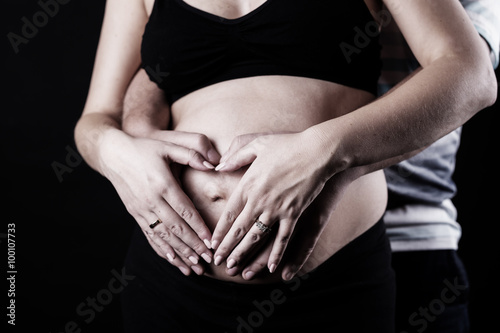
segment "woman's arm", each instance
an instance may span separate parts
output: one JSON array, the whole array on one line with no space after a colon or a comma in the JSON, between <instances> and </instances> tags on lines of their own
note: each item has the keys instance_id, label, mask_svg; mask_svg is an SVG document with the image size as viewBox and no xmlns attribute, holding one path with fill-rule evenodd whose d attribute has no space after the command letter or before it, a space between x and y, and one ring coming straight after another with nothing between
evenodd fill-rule
<instances>
[{"instance_id":1,"label":"woman's arm","mask_svg":"<svg viewBox=\"0 0 500 333\"><path fill-rule=\"evenodd\" d=\"M475 30L459 2L452 0L386 0L385 2L422 68L418 73L390 93L370 104L344 116L311 128L322 141L324 151L334 155L327 163L332 174L353 166L370 165L427 146L463 124L477 112L495 102L498 84L488 54L484 52L484 42Z\"/></svg>"},{"instance_id":2,"label":"woman's arm","mask_svg":"<svg viewBox=\"0 0 500 333\"><path fill-rule=\"evenodd\" d=\"M259 230L251 225L258 218L270 226L279 221L279 228L267 266L276 267L280 261L300 215L319 194L329 179L347 169L358 167L371 171L374 167L381 168L410 152L423 148L464 123L478 111L492 104L496 97L496 82L492 66L479 37L459 3L453 0L394 0L385 2L423 68L423 69L389 94L370 104L341 117L316 125L301 133L296 134L259 137L216 168L220 171L230 171L248 163L252 163L231 197L213 235L213 245L219 245L214 258L218 264L226 259L230 268L238 264L253 245L260 240Z\"/></svg>"},{"instance_id":3,"label":"woman's arm","mask_svg":"<svg viewBox=\"0 0 500 333\"><path fill-rule=\"evenodd\" d=\"M75 129L75 139L81 154L90 166L102 174L107 166L102 164L100 151L102 147L100 143L109 135L119 136L121 132L120 124L122 116L124 98L127 87L132 79L140 64L140 56L139 49L142 33L148 17L142 0L131 0L125 1L111 0L106 2L106 9L87 99L82 115Z\"/></svg>"},{"instance_id":4,"label":"woman's arm","mask_svg":"<svg viewBox=\"0 0 500 333\"><path fill-rule=\"evenodd\" d=\"M170 172L169 164L173 162L189 165L197 169L206 170L211 169L202 163L208 159L207 150L208 144L203 147L195 143L187 147L170 142L132 137L121 130L121 121L127 88L132 81L132 86L150 87L148 96L152 101L161 98L157 89L151 89L153 82L147 84L143 76L139 75L132 80L140 64L140 45L144 29L148 16L142 0L109 0L106 5L106 11L87 101L82 115L75 129L75 141L80 152L88 164L111 181L128 210L145 232L151 245L159 255L168 259L186 274L190 273L190 267L199 272L203 269L197 264L199 256L211 261L211 253L207 247L211 236L209 230L190 201L180 189L176 180ZM157 122L165 121L167 114L154 114ZM127 93L127 104L133 104L133 89ZM159 218L164 222L152 229L148 226Z\"/></svg>"}]
</instances>

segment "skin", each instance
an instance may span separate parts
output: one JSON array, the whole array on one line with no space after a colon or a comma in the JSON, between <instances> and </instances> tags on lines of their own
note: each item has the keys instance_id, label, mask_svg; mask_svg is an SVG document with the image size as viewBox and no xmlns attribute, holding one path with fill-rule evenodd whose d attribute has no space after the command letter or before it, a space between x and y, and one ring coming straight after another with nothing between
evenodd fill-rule
<instances>
[{"instance_id":1,"label":"skin","mask_svg":"<svg viewBox=\"0 0 500 333\"><path fill-rule=\"evenodd\" d=\"M265 130L273 132L299 132L328 119L338 117L374 99L371 94L329 82L303 78L287 77L257 77L243 82L227 81L195 92L175 103L172 108L172 126L176 130L202 133L211 139L218 151L225 152L235 137ZM386 200L386 185L382 172L376 172L356 181L343 196L342 205L338 206L328 219L324 221L324 231L317 241L317 246L311 254L316 260L316 265L320 264L348 242L356 237L378 221L384 212ZM246 162L228 172L217 171L205 172L186 167L181 178L184 189L199 210L207 226L212 230L218 227L219 220L234 192L253 165L247 169ZM232 266L229 261L223 266L216 256L214 263L207 268L207 274L217 278L243 282L234 269L237 265ZM292 180L315 183L318 178L303 173L304 169L294 168L286 174L288 187L280 188L280 193L290 193L296 184ZM253 282L261 282L280 279L282 267L270 268ZM267 193L275 182L270 179L251 179L247 184L249 189L260 181L268 185ZM254 228L250 245L266 238L260 230ZM281 196L280 203L284 210L295 209L285 196ZM310 161L315 160L314 156L305 153L299 158ZM298 141L293 144L302 146L306 152L308 143ZM243 235L248 230L236 229L231 233ZM296 134L280 134L284 144L288 137ZM268 135L256 138L249 145L254 144ZM268 165L269 170L275 170L279 165ZM243 252L242 257L252 250L254 246L249 246L248 252ZM260 216L262 222L269 225L269 221ZM297 218L302 215L302 211L296 210ZM299 206L307 207L311 202L304 203ZM344 221L336 224L332 221ZM310 224L314 221L303 221ZM229 90L231 94L224 94Z\"/></svg>"},{"instance_id":2,"label":"skin","mask_svg":"<svg viewBox=\"0 0 500 333\"><path fill-rule=\"evenodd\" d=\"M290 236L297 222L296 209L280 209L282 184L287 184L287 200L300 203L295 208L301 209L304 203L312 202L323 185L322 179L329 179L340 172L353 167L366 166L428 145L466 121L470 115L470 109L477 111L494 102L495 93L483 84L479 88L470 86L475 71L493 83L494 77L490 63L481 41L459 3L452 1L431 2L425 1L385 1L423 69L388 95L343 116L323 122L300 133L286 137L270 136L263 140L255 140L236 155L228 157L224 170L229 171L252 162L252 163L229 200L213 234L213 242L221 244L215 254L216 261L238 262L252 245L252 224L256 217L270 225L280 220L279 230L268 263L268 267L279 265ZM469 94L477 98L456 103L455 97L461 94ZM315 184L307 183L307 176L320 174ZM286 178L297 169L301 171L297 179ZM293 160L296 155L312 157L308 159ZM250 232L235 233L240 229ZM245 190L252 185L252 191ZM293 147L293 154L288 151ZM273 184L272 189L266 184ZM448 118L453 113L454 117Z\"/></svg>"},{"instance_id":3,"label":"skin","mask_svg":"<svg viewBox=\"0 0 500 333\"><path fill-rule=\"evenodd\" d=\"M162 96L140 71L132 81L140 62L138 45L153 2L128 0L126 4L109 0L87 104L75 131L75 138L80 151L88 163L112 182L127 208L136 219L158 254L168 259L186 274L191 272L243 282L249 279L256 283L282 278L289 279L300 270L310 271L376 222L385 208L385 186L381 172L370 173L418 151L463 123L479 110L493 103L496 96L496 82L487 53L461 7L453 1L385 1L423 69L377 102L370 94L329 82L296 77L259 77L228 81L196 91L175 103L171 110L155 111L131 107L122 124L130 134L121 131L121 119L125 106L134 104L134 85L144 88L149 99L162 105ZM228 18L240 17L259 6L262 2L186 1L192 6ZM252 225L257 218L270 227L279 220L268 238ZM134 115L148 120L144 125L127 127ZM190 165L177 177L172 164ZM147 226L158 218L165 221L153 230ZM261 251L249 261L249 254L258 246ZM207 182L213 185L199 193L198 188ZM124 27L120 22L125 16L130 23ZM200 256L211 265L200 265ZM164 130L170 122L174 131ZM183 195L179 181L188 195ZM214 256L209 247L217 249Z\"/></svg>"}]
</instances>

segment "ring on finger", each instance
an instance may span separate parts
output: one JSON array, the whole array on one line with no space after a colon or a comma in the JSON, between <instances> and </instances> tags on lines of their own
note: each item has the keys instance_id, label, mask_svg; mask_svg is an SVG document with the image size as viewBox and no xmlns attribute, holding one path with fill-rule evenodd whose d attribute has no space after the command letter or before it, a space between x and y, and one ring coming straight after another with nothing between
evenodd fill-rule
<instances>
[{"instance_id":1,"label":"ring on finger","mask_svg":"<svg viewBox=\"0 0 500 333\"><path fill-rule=\"evenodd\" d=\"M267 226L261 221L257 219L254 224L258 229L264 233L267 233L271 231L271 228Z\"/></svg>"},{"instance_id":2,"label":"ring on finger","mask_svg":"<svg viewBox=\"0 0 500 333\"><path fill-rule=\"evenodd\" d=\"M163 222L159 219L158 218L155 222L149 225L150 228L153 229L159 224L160 224Z\"/></svg>"}]
</instances>

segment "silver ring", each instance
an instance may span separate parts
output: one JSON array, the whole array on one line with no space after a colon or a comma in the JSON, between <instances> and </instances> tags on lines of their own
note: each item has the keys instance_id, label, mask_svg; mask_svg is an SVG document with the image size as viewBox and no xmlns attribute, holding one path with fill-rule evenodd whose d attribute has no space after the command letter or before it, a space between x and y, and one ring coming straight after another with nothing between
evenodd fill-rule
<instances>
[{"instance_id":1,"label":"silver ring","mask_svg":"<svg viewBox=\"0 0 500 333\"><path fill-rule=\"evenodd\" d=\"M264 224L264 223L259 220L258 219L255 223L255 226L261 231L265 233L267 233L271 231L271 228L270 228Z\"/></svg>"},{"instance_id":2,"label":"silver ring","mask_svg":"<svg viewBox=\"0 0 500 333\"><path fill-rule=\"evenodd\" d=\"M163 222L159 219L157 220L153 223L149 225L151 229L152 229L158 225L159 224Z\"/></svg>"}]
</instances>

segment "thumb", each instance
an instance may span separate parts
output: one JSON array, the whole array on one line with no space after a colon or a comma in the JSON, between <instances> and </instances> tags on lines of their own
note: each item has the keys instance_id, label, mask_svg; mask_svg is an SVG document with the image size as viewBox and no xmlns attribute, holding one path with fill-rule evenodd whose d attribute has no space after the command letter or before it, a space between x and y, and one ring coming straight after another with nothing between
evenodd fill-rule
<instances>
[{"instance_id":1,"label":"thumb","mask_svg":"<svg viewBox=\"0 0 500 333\"><path fill-rule=\"evenodd\" d=\"M220 163L224 163L229 157L244 147L258 137L262 135L264 135L264 133L250 133L252 134L248 134L240 135L238 136L233 139L230 146L227 151L223 154L220 160Z\"/></svg>"},{"instance_id":2,"label":"thumb","mask_svg":"<svg viewBox=\"0 0 500 333\"><path fill-rule=\"evenodd\" d=\"M235 171L239 169L252 163L256 159L257 155L255 150L253 146L249 144L229 155L225 155L224 161L215 167L215 171Z\"/></svg>"}]
</instances>

